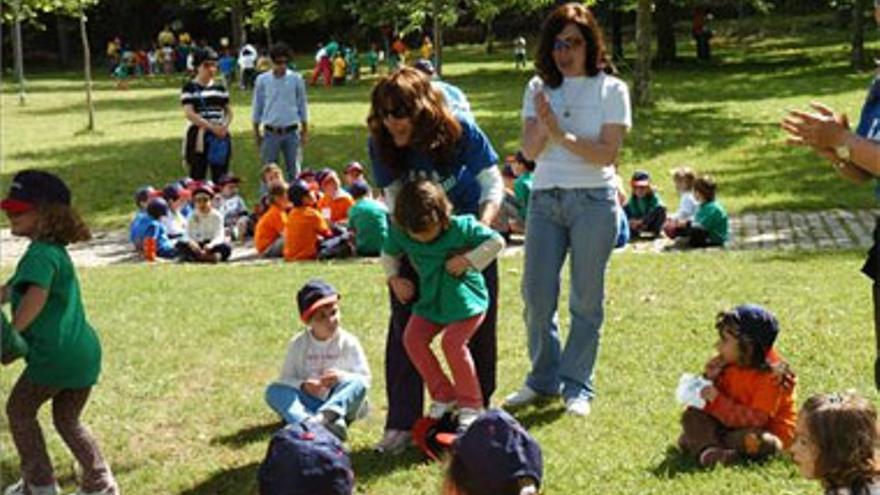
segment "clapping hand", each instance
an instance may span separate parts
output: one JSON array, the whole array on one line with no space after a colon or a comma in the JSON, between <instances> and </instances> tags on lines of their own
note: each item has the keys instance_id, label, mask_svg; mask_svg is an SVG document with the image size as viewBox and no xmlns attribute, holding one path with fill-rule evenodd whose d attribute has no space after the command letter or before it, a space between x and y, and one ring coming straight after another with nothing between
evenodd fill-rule
<instances>
[{"instance_id":1,"label":"clapping hand","mask_svg":"<svg viewBox=\"0 0 880 495\"><path fill-rule=\"evenodd\" d=\"M545 135L553 139L557 139L564 134L559 125L557 117L553 111L545 92L541 91L535 95L535 107L537 111L538 120L540 124L540 127Z\"/></svg>"},{"instance_id":2,"label":"clapping hand","mask_svg":"<svg viewBox=\"0 0 880 495\"><path fill-rule=\"evenodd\" d=\"M791 110L782 123L782 127L789 135L787 143L793 145L811 147L824 156L845 141L849 130L849 123L846 114L837 114L830 108L822 104L814 102L810 104L815 113L796 110Z\"/></svg>"}]
</instances>

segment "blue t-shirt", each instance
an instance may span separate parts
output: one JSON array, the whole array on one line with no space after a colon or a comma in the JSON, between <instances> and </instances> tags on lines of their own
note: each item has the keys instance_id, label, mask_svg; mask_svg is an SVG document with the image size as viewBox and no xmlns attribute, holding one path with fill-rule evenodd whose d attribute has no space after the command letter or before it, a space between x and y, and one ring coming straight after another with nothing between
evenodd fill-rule
<instances>
[{"instance_id":1,"label":"blue t-shirt","mask_svg":"<svg viewBox=\"0 0 880 495\"><path fill-rule=\"evenodd\" d=\"M859 123L856 132L859 136L872 141L876 143L880 143L880 76L874 78L861 112ZM875 190L875 196L880 202L880 180L878 180Z\"/></svg>"},{"instance_id":2,"label":"blue t-shirt","mask_svg":"<svg viewBox=\"0 0 880 495\"><path fill-rule=\"evenodd\" d=\"M467 120L471 122L475 121L470 104L464 92L458 87L444 81L438 80L432 80L432 85L442 92L446 101L447 105L454 115L458 118Z\"/></svg>"},{"instance_id":3,"label":"blue t-shirt","mask_svg":"<svg viewBox=\"0 0 880 495\"><path fill-rule=\"evenodd\" d=\"M236 63L236 58L228 55L225 55L219 59L218 64L218 68L222 73L227 75L233 73Z\"/></svg>"},{"instance_id":4,"label":"blue t-shirt","mask_svg":"<svg viewBox=\"0 0 880 495\"><path fill-rule=\"evenodd\" d=\"M150 218L150 221L146 228L144 237L152 237L156 239L157 251L157 256L164 258L173 258L178 254L174 244L168 236L165 228L160 221Z\"/></svg>"},{"instance_id":5,"label":"blue t-shirt","mask_svg":"<svg viewBox=\"0 0 880 495\"><path fill-rule=\"evenodd\" d=\"M147 227L153 222L152 218L144 211L138 211L135 216L130 225L129 234L129 241L139 249L146 234Z\"/></svg>"},{"instance_id":6,"label":"blue t-shirt","mask_svg":"<svg viewBox=\"0 0 880 495\"><path fill-rule=\"evenodd\" d=\"M408 148L403 155L403 161L406 165L406 170L401 177L395 177L391 169L384 163L371 138L368 143L373 175L378 187L386 188L397 179L407 182L423 178L429 179L441 185L452 203L456 214L478 214L481 190L477 177L483 170L496 166L498 156L485 134L475 123L459 117L459 122L462 128L462 134L455 146L451 165L446 167L434 163L433 159L426 153Z\"/></svg>"}]
</instances>

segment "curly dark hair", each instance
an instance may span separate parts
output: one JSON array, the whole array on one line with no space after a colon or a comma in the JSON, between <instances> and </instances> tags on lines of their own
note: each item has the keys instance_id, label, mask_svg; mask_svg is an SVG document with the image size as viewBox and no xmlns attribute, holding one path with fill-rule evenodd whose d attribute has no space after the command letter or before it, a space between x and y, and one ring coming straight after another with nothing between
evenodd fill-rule
<instances>
[{"instance_id":1,"label":"curly dark hair","mask_svg":"<svg viewBox=\"0 0 880 495\"><path fill-rule=\"evenodd\" d=\"M715 327L720 334L728 333L732 335L736 336L739 359L738 365L763 371L770 371L771 367L767 360L766 352L770 349L763 349L759 343L748 335L740 331L739 326L739 318L736 312L732 311L722 311L717 314Z\"/></svg>"},{"instance_id":2,"label":"curly dark hair","mask_svg":"<svg viewBox=\"0 0 880 495\"><path fill-rule=\"evenodd\" d=\"M398 177L406 171L407 165L402 160L407 147L428 154L439 168L451 167L455 146L462 134L461 125L448 108L441 92L432 85L430 79L420 71L409 67L404 67L379 80L371 93L371 106L367 119L370 135L384 164L390 169L394 177ZM410 118L413 126L411 140L406 148L397 147L383 122L384 118L389 115L405 115Z\"/></svg>"},{"instance_id":3,"label":"curly dark hair","mask_svg":"<svg viewBox=\"0 0 880 495\"><path fill-rule=\"evenodd\" d=\"M880 472L876 456L878 445L877 412L873 404L856 393L817 394L806 401L801 411L806 423L809 438L818 453L815 465L815 473L821 480L826 489L835 489L848 488L853 495L868 495L870 490L869 486L880 478Z\"/></svg>"},{"instance_id":4,"label":"curly dark hair","mask_svg":"<svg viewBox=\"0 0 880 495\"><path fill-rule=\"evenodd\" d=\"M32 239L59 244L65 246L73 243L91 240L91 232L79 214L72 206L61 203L44 203L37 205L36 210L38 218L36 227Z\"/></svg>"},{"instance_id":5,"label":"curly dark hair","mask_svg":"<svg viewBox=\"0 0 880 495\"><path fill-rule=\"evenodd\" d=\"M558 88L562 83L563 77L553 58L553 51L557 35L569 24L573 24L578 27L586 43L586 62L585 66L587 75L593 77L602 72L609 74L616 74L617 70L607 55L603 32L597 21L589 9L582 4L573 2L558 6L544 21L536 53L535 65L538 75L545 84L552 88Z\"/></svg>"},{"instance_id":6,"label":"curly dark hair","mask_svg":"<svg viewBox=\"0 0 880 495\"><path fill-rule=\"evenodd\" d=\"M434 182L423 179L406 183L397 196L393 216L395 223L407 232L418 233L428 230L431 226L440 224L444 229L449 226L452 209L452 205L442 188Z\"/></svg>"}]
</instances>

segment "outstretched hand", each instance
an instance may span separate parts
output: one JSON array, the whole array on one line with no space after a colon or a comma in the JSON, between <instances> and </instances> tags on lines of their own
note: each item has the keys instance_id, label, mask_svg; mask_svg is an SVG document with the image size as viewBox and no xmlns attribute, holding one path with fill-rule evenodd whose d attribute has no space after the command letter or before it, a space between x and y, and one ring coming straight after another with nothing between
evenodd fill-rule
<instances>
[{"instance_id":1,"label":"outstretched hand","mask_svg":"<svg viewBox=\"0 0 880 495\"><path fill-rule=\"evenodd\" d=\"M810 106L815 112L809 112L798 110L791 110L782 122L782 128L789 136L786 142L791 145L802 146L809 146L818 151L831 150L844 142L849 131L849 123L846 114L837 114L830 107L814 101Z\"/></svg>"}]
</instances>

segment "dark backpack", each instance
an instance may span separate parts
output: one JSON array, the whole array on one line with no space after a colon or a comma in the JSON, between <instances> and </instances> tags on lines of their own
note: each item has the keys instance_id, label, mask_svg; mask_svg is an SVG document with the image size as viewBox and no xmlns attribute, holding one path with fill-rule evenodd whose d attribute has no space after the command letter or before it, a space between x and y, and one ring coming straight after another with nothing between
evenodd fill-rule
<instances>
[{"instance_id":1,"label":"dark backpack","mask_svg":"<svg viewBox=\"0 0 880 495\"><path fill-rule=\"evenodd\" d=\"M274 433L269 445L265 458L259 468L258 475L259 491L260 495L352 495L354 484L354 478L351 463L341 441L322 426L311 422L288 425Z\"/></svg>"}]
</instances>

